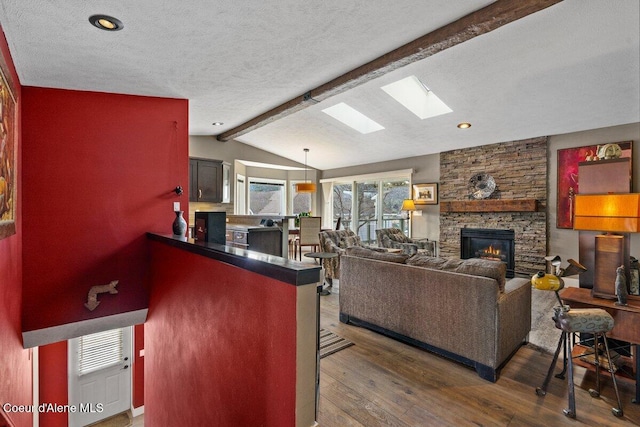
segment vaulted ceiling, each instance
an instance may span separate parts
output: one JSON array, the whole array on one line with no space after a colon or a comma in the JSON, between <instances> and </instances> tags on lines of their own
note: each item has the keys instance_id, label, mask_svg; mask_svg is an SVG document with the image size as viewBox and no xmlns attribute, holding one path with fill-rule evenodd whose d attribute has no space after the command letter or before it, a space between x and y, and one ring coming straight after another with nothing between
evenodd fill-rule
<instances>
[{"instance_id":1,"label":"vaulted ceiling","mask_svg":"<svg viewBox=\"0 0 640 427\"><path fill-rule=\"evenodd\" d=\"M394 2L375 0L305 2L297 0L264 0L114 1L89 2L85 0L0 0L0 19L22 85L190 99L190 134L218 136L248 144L303 163L303 148L310 148L308 164L321 170L429 154L464 147L640 122L640 3L636 0L505 0L491 1L401 0ZM421 120L390 97L381 87L413 74L453 110L450 114ZM384 130L360 135L321 111L343 101L384 126ZM95 14L107 14L122 20L125 28L116 32L102 31L90 25L88 17ZM455 126L466 120L472 127L463 131ZM406 45L416 50L394 51Z\"/></svg>"}]
</instances>

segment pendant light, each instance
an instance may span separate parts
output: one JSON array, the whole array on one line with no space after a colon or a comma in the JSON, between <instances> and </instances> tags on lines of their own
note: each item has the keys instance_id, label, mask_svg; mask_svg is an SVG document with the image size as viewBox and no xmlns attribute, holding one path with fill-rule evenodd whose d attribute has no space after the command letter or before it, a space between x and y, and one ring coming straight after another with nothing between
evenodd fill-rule
<instances>
[{"instance_id":1,"label":"pendant light","mask_svg":"<svg viewBox=\"0 0 640 427\"><path fill-rule=\"evenodd\" d=\"M316 191L316 184L309 182L307 182L307 154L310 150L308 148L304 148L305 156L305 175L304 182L302 183L297 183L296 186L296 192L301 193L315 193Z\"/></svg>"}]
</instances>

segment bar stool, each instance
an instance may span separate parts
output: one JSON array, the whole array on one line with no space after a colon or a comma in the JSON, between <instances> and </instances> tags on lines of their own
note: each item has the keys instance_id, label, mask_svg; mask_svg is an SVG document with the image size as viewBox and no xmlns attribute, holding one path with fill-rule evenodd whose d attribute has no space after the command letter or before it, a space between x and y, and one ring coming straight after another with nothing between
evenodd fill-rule
<instances>
[{"instance_id":1,"label":"bar stool","mask_svg":"<svg viewBox=\"0 0 640 427\"><path fill-rule=\"evenodd\" d=\"M612 413L617 417L623 417L623 412L615 374L615 369L611 358L606 335L614 326L614 319L608 312L602 309L592 308L594 309L575 309L561 310L558 315L555 321L556 327L562 330L565 335L566 342L565 345L568 350L571 348L571 334L578 333L594 334L594 347L596 379L596 390L590 389L589 394L593 397L600 397L600 359L599 340L603 341L607 363L607 369L611 376L616 396L618 407L612 409ZM576 417L574 382L573 375L573 358L570 351L568 351L569 399L569 408L562 411L565 415L572 418Z\"/></svg>"},{"instance_id":2,"label":"bar stool","mask_svg":"<svg viewBox=\"0 0 640 427\"><path fill-rule=\"evenodd\" d=\"M555 377L563 379L568 362L569 383L568 400L570 406L562 411L565 415L572 418L576 418L575 397L575 391L573 375L573 357L571 352L574 333L594 334L594 347L596 379L596 390L589 389L591 397L600 397L600 360L599 339L603 342L608 363L607 368L611 375L618 404L618 408L612 408L612 413L617 417L622 417L623 413L614 367L611 358L606 335L614 326L614 319L608 312L602 309L570 309L569 305L564 305L557 292L565 286L563 280L555 275L539 272L532 277L532 284L535 289L544 290L554 290L560 305L554 308L554 314L553 319L556 327L562 331L559 341L546 377L542 386L535 389L538 396L546 396L546 391L557 361L560 350L564 347L564 359L562 372Z\"/></svg>"}]
</instances>

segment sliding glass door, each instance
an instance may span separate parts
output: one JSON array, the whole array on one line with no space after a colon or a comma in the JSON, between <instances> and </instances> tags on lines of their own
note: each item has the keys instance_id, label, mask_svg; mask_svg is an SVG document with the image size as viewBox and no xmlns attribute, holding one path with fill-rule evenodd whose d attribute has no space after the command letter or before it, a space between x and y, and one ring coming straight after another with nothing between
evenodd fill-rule
<instances>
[{"instance_id":1,"label":"sliding glass door","mask_svg":"<svg viewBox=\"0 0 640 427\"><path fill-rule=\"evenodd\" d=\"M341 229L351 229L353 193L353 187L352 183L334 183L333 186L332 196L333 216L333 224L336 224L339 218L341 222Z\"/></svg>"},{"instance_id":2,"label":"sliding glass door","mask_svg":"<svg viewBox=\"0 0 640 427\"><path fill-rule=\"evenodd\" d=\"M374 244L376 240L375 230L379 228L388 228L393 227L401 229L405 234L409 236L409 221L404 218L404 214L400 211L403 200L410 197L410 187L408 178L386 178L382 179L369 179L347 183L333 182L332 202L334 223L341 217L342 228L349 228L358 234L363 242L369 244Z\"/></svg>"},{"instance_id":3,"label":"sliding glass door","mask_svg":"<svg viewBox=\"0 0 640 427\"><path fill-rule=\"evenodd\" d=\"M382 221L378 228L400 228L406 236L410 236L409 221L404 217L408 214L400 211L404 199L411 198L411 192L408 180L388 180L382 182L381 190L382 210Z\"/></svg>"}]
</instances>

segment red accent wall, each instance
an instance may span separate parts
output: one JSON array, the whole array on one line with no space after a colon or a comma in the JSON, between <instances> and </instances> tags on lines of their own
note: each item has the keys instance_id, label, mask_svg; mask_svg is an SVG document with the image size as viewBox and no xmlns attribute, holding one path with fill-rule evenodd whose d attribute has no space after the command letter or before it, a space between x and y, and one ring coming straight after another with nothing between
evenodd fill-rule
<instances>
[{"instance_id":1,"label":"red accent wall","mask_svg":"<svg viewBox=\"0 0 640 427\"><path fill-rule=\"evenodd\" d=\"M144 234L148 231L170 233L174 218L173 201L181 201L186 209L188 201L185 196L179 197L172 191L177 185L188 186L188 101L182 100L28 87L23 87L24 161L22 188L24 193L23 238L23 330L34 330L148 307L148 289L149 247ZM66 356L48 358L47 350L40 358L40 385L47 393L45 403L63 403L67 402L67 382L59 373L66 368ZM119 279L117 295L101 294L99 306L92 312L83 307L92 286ZM138 387L137 397L143 392Z\"/></svg>"},{"instance_id":2,"label":"red accent wall","mask_svg":"<svg viewBox=\"0 0 640 427\"><path fill-rule=\"evenodd\" d=\"M30 87L23 87L24 148L23 155L24 226L23 230L24 286L23 330L32 330L139 309L147 306L147 292L144 286L148 265L146 231L170 232L174 215L172 202L180 201L187 207L187 196L178 197L172 190L179 184L186 188L188 179L188 100L180 100ZM118 279L118 295L100 294L100 307L92 312L83 306L91 286L105 284Z\"/></svg>"},{"instance_id":3,"label":"red accent wall","mask_svg":"<svg viewBox=\"0 0 640 427\"><path fill-rule=\"evenodd\" d=\"M3 70L13 82L17 102L18 128L17 179L16 234L0 240L0 419L3 418L1 406L5 403L28 405L32 404L32 352L22 348L21 328L22 276L23 276L22 257L23 240L22 235L22 200L20 174L22 164L20 149L22 145L21 130L21 87L18 79L4 34L0 26L0 60L3 64ZM32 414L11 413L6 415L16 427L32 426Z\"/></svg>"},{"instance_id":4,"label":"red accent wall","mask_svg":"<svg viewBox=\"0 0 640 427\"><path fill-rule=\"evenodd\" d=\"M66 341L60 342L39 347L39 375L40 379L39 388L39 404L46 403L53 403L61 405L68 404L68 385L67 350L68 346ZM68 427L68 412L43 412L39 414L39 420L40 426L55 427Z\"/></svg>"},{"instance_id":5,"label":"red accent wall","mask_svg":"<svg viewBox=\"0 0 640 427\"><path fill-rule=\"evenodd\" d=\"M145 426L158 427L178 425L193 426L295 426L296 338L296 287L230 265L152 241L152 283L149 314L145 329L146 361L145 392Z\"/></svg>"}]
</instances>

